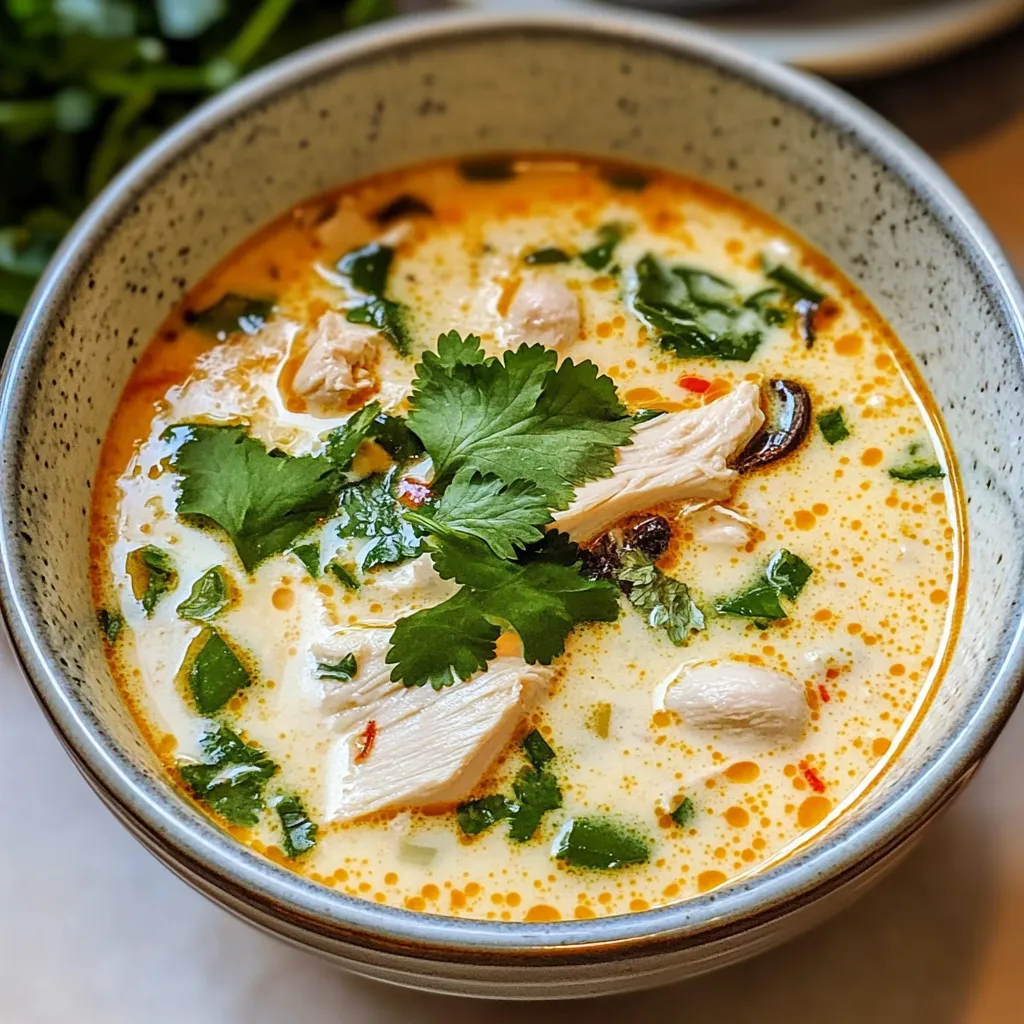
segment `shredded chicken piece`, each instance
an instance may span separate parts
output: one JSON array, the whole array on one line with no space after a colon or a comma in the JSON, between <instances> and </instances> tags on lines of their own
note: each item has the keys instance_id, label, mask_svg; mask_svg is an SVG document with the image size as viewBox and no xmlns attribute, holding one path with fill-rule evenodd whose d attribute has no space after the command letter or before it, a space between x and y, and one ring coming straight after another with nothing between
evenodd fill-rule
<instances>
[{"instance_id":1,"label":"shredded chicken piece","mask_svg":"<svg viewBox=\"0 0 1024 1024\"><path fill-rule=\"evenodd\" d=\"M691 499L726 499L738 473L727 464L741 452L765 421L759 402L760 389L751 382L742 382L736 389L709 405L698 410L666 414L637 426L632 444L618 449L618 461L611 476L578 487L575 499L568 509L554 514L554 525L578 542L590 540L627 515L669 502Z\"/></svg>"},{"instance_id":2,"label":"shredded chicken piece","mask_svg":"<svg viewBox=\"0 0 1024 1024\"><path fill-rule=\"evenodd\" d=\"M293 379L292 388L295 394L305 400L311 412L320 415L334 415L364 401L378 386L376 370L380 355L380 333L371 327L348 322L343 314L331 311L323 314L308 335L306 354Z\"/></svg>"},{"instance_id":3,"label":"shredded chicken piece","mask_svg":"<svg viewBox=\"0 0 1024 1024\"><path fill-rule=\"evenodd\" d=\"M334 745L328 768L326 815L330 820L347 821L392 806L418 807L453 803L468 794L510 739L519 722L551 679L553 668L529 665L520 657L498 657L480 674L438 692L428 687L408 687L390 679L392 668L384 660L390 640L390 629L349 629L334 635L329 642L313 646L317 661L332 661L353 653L359 671L351 682L332 684L324 697L323 710L332 717L332 728L341 735ZM361 758L368 726L374 722L372 751Z\"/></svg>"},{"instance_id":4,"label":"shredded chicken piece","mask_svg":"<svg viewBox=\"0 0 1024 1024\"><path fill-rule=\"evenodd\" d=\"M680 714L688 727L743 739L789 744L799 739L807 725L809 710L803 685L789 675L735 660L700 663L683 669L668 685L663 695L663 707Z\"/></svg>"},{"instance_id":5,"label":"shredded chicken piece","mask_svg":"<svg viewBox=\"0 0 1024 1024\"><path fill-rule=\"evenodd\" d=\"M522 343L539 343L551 348L563 349L579 339L581 321L579 299L575 292L557 277L549 274L531 277L520 285L509 307L503 342L505 347L515 347Z\"/></svg>"}]
</instances>

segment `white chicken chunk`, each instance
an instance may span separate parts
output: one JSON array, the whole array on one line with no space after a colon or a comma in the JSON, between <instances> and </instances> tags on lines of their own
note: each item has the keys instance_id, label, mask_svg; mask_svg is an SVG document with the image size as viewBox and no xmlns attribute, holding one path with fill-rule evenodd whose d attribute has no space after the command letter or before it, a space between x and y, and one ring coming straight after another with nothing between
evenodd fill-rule
<instances>
[{"instance_id":1,"label":"white chicken chunk","mask_svg":"<svg viewBox=\"0 0 1024 1024\"><path fill-rule=\"evenodd\" d=\"M511 738L519 722L550 681L553 668L529 665L520 657L501 657L492 661L485 672L437 692L429 687L408 687L389 678L393 667L385 663L391 629L347 629L313 648L317 661L335 661L352 652L359 669L353 681L334 685L325 696L323 706L340 738L335 742L328 767L325 807L329 820L346 821L392 806L419 807L452 803L466 796Z\"/></svg>"},{"instance_id":2,"label":"white chicken chunk","mask_svg":"<svg viewBox=\"0 0 1024 1024\"><path fill-rule=\"evenodd\" d=\"M751 538L755 529L751 521L733 510L718 504L712 504L708 506L699 507L685 516L686 526L692 535L694 543L710 547L743 547Z\"/></svg>"},{"instance_id":3,"label":"white chicken chunk","mask_svg":"<svg viewBox=\"0 0 1024 1024\"><path fill-rule=\"evenodd\" d=\"M581 321L579 298L563 281L553 275L538 275L524 281L517 290L508 310L503 341L505 347L515 347L522 343L540 344L560 351L579 339Z\"/></svg>"},{"instance_id":4,"label":"white chicken chunk","mask_svg":"<svg viewBox=\"0 0 1024 1024\"><path fill-rule=\"evenodd\" d=\"M627 515L667 502L695 499L720 500L726 498L738 474L727 463L741 452L765 421L759 402L759 388L751 382L743 382L728 394L709 405L696 410L662 415L637 427L631 445L619 448L616 466L609 477L590 482L577 489L575 499L568 509L554 514L554 525L578 542L590 540Z\"/></svg>"},{"instance_id":5,"label":"white chicken chunk","mask_svg":"<svg viewBox=\"0 0 1024 1024\"><path fill-rule=\"evenodd\" d=\"M790 744L801 738L810 717L804 686L789 675L736 660L725 660L698 664L684 669L668 684L661 702L665 709L679 713L687 727L740 739L773 744Z\"/></svg>"},{"instance_id":6,"label":"white chicken chunk","mask_svg":"<svg viewBox=\"0 0 1024 1024\"><path fill-rule=\"evenodd\" d=\"M343 314L331 311L322 315L307 337L307 351L292 380L292 391L307 403L309 411L317 415L336 415L369 396L378 386L376 369L380 356L381 334L369 326L349 323Z\"/></svg>"}]
</instances>

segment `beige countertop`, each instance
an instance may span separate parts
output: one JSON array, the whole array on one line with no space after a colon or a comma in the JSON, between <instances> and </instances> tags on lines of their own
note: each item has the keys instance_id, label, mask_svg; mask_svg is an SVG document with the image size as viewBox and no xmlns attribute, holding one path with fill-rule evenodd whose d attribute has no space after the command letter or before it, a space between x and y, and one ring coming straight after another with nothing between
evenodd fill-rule
<instances>
[{"instance_id":1,"label":"beige countertop","mask_svg":"<svg viewBox=\"0 0 1024 1024\"><path fill-rule=\"evenodd\" d=\"M1024 711L1018 711L973 783L904 863L854 907L812 933L754 961L676 987L582 1004L480 1004L395 990L351 977L263 936L214 907L161 867L114 821L76 773L39 713L0 637L0 1023L13 1024L330 1024L343 1021L432 1024L519 1024L527 1013L533 1024L579 1019L592 1024L621 1024L658 1018L720 1024L864 1024L1021 1024L1024 1014ZM937 157L991 224L1018 269L1024 273L1024 29L939 66L856 87L857 93Z\"/></svg>"}]
</instances>

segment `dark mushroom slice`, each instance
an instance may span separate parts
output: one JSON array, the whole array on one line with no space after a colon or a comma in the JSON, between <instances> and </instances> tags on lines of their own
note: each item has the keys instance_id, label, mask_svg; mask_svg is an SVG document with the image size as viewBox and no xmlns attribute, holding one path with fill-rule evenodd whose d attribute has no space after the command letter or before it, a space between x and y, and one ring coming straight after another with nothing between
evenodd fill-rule
<instances>
[{"instance_id":1,"label":"dark mushroom slice","mask_svg":"<svg viewBox=\"0 0 1024 1024\"><path fill-rule=\"evenodd\" d=\"M410 194L402 194L372 214L373 219L383 226L398 220L419 216L425 216L430 217L434 215L432 207L420 198Z\"/></svg>"},{"instance_id":2,"label":"dark mushroom slice","mask_svg":"<svg viewBox=\"0 0 1024 1024\"><path fill-rule=\"evenodd\" d=\"M621 550L633 550L638 551L653 562L665 553L671 541L672 533L670 523L662 516L651 516L640 521L632 523L623 530L615 529L603 534L581 553L583 564L583 574L594 579L614 579L622 565Z\"/></svg>"},{"instance_id":3,"label":"dark mushroom slice","mask_svg":"<svg viewBox=\"0 0 1024 1024\"><path fill-rule=\"evenodd\" d=\"M656 561L667 551L672 538L671 526L663 516L652 516L628 526L624 532L623 546L640 552L652 561Z\"/></svg>"},{"instance_id":4,"label":"dark mushroom slice","mask_svg":"<svg viewBox=\"0 0 1024 1024\"><path fill-rule=\"evenodd\" d=\"M811 424L811 401L806 389L800 383L786 379L771 379L768 384L777 410L773 424L756 435L733 463L733 468L743 473L768 465L794 452L806 438Z\"/></svg>"}]
</instances>

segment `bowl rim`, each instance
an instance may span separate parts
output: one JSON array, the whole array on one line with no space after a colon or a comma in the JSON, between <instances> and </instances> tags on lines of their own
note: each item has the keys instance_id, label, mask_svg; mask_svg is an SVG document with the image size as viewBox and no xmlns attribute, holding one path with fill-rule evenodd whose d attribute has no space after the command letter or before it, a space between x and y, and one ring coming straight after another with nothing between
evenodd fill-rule
<instances>
[{"instance_id":1,"label":"bowl rim","mask_svg":"<svg viewBox=\"0 0 1024 1024\"><path fill-rule=\"evenodd\" d=\"M335 892L281 868L243 846L171 790L150 786L135 763L97 727L58 665L48 660L33 633L28 582L20 577L16 552L16 474L4 471L0 491L0 607L18 659L43 710L77 766L122 821L162 860L215 898L219 893L256 911L282 931L415 957L461 963L550 964L619 959L701 944L767 924L845 886L908 840L976 768L1020 698L1024 679L1024 620L1019 619L988 686L966 710L955 740L934 754L869 819L843 826L763 872L677 904L616 917L537 924L469 920L386 907ZM88 208L55 254L18 326L0 378L0 468L18 464L20 447L14 429L26 397L22 374L38 360L57 313L94 248L168 166L239 115L348 65L425 47L463 44L474 39L526 35L624 43L702 63L773 95L841 131L851 143L878 159L942 221L987 289L1016 337L1018 353L1024 359L1024 295L1002 251L969 203L930 158L885 120L831 85L742 52L708 33L658 15L589 13L585 21L567 14L444 13L413 16L323 41L259 70L194 110L125 168Z\"/></svg>"}]
</instances>

